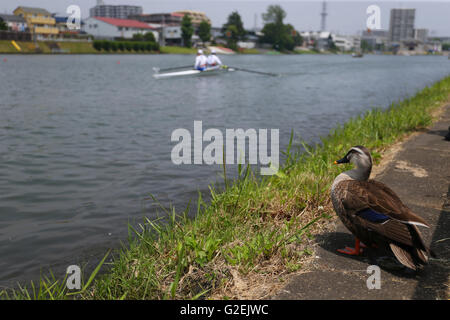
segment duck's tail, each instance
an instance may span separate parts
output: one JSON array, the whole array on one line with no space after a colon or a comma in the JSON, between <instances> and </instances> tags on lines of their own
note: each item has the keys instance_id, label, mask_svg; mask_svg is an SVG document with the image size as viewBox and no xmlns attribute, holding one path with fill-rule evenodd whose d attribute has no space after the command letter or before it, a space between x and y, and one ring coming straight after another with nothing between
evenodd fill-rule
<instances>
[{"instance_id":1,"label":"duck's tail","mask_svg":"<svg viewBox=\"0 0 450 320\"><path fill-rule=\"evenodd\" d=\"M429 256L435 257L435 254L426 246L418 229L415 225L406 224L409 230L412 237L413 246L406 245L398 243L390 243L390 247L392 251L396 257L402 264L411 269L416 270L424 265L428 263Z\"/></svg>"}]
</instances>

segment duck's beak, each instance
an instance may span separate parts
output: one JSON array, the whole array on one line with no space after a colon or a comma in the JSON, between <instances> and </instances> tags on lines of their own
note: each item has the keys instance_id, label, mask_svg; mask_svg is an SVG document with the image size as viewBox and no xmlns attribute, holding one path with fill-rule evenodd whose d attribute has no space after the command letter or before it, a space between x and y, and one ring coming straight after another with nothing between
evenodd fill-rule
<instances>
[{"instance_id":1,"label":"duck's beak","mask_svg":"<svg viewBox=\"0 0 450 320\"><path fill-rule=\"evenodd\" d=\"M345 157L339 160L335 161L334 160L334 164L338 164L349 163L349 159L348 161L347 157Z\"/></svg>"}]
</instances>

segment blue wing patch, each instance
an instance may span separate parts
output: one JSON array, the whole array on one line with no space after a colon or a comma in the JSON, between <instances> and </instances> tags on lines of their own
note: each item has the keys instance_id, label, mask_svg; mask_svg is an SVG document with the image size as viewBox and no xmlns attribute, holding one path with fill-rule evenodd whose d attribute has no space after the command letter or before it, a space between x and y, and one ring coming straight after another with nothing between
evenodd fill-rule
<instances>
[{"instance_id":1,"label":"blue wing patch","mask_svg":"<svg viewBox=\"0 0 450 320\"><path fill-rule=\"evenodd\" d=\"M364 219L374 223L382 223L390 219L387 215L380 213L369 208L368 208L358 212L357 215Z\"/></svg>"}]
</instances>

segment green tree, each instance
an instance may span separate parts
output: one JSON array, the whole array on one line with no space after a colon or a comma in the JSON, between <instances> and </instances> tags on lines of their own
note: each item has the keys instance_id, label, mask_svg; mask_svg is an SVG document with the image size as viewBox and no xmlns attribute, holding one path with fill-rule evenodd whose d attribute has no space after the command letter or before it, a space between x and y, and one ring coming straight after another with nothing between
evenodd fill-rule
<instances>
[{"instance_id":1,"label":"green tree","mask_svg":"<svg viewBox=\"0 0 450 320\"><path fill-rule=\"evenodd\" d=\"M194 30L190 16L187 14L185 14L181 22L181 29L182 33L183 45L186 47L191 47L192 45L192 38L194 31Z\"/></svg>"},{"instance_id":2,"label":"green tree","mask_svg":"<svg viewBox=\"0 0 450 320\"><path fill-rule=\"evenodd\" d=\"M0 18L0 30L8 30L8 26L6 24L3 20L4 19Z\"/></svg>"},{"instance_id":3,"label":"green tree","mask_svg":"<svg viewBox=\"0 0 450 320\"><path fill-rule=\"evenodd\" d=\"M291 24L284 24L283 21L286 16L286 12L278 5L270 5L267 10L267 12L263 14L263 19L265 22L262 32L265 35L261 38L263 42L271 44L274 49L280 51L289 50L293 50L296 45L300 45L302 42L302 38L294 28Z\"/></svg>"},{"instance_id":4,"label":"green tree","mask_svg":"<svg viewBox=\"0 0 450 320\"><path fill-rule=\"evenodd\" d=\"M211 25L208 21L204 20L201 23L200 22L198 34L201 40L204 42L210 41L211 37Z\"/></svg>"},{"instance_id":5,"label":"green tree","mask_svg":"<svg viewBox=\"0 0 450 320\"><path fill-rule=\"evenodd\" d=\"M140 33L135 33L137 34L133 34L132 40L135 41L142 41L144 40L144 36Z\"/></svg>"},{"instance_id":6,"label":"green tree","mask_svg":"<svg viewBox=\"0 0 450 320\"><path fill-rule=\"evenodd\" d=\"M364 52L369 52L373 50L372 46L367 42L369 41L363 40L362 39L360 46L360 47L363 53Z\"/></svg>"},{"instance_id":7,"label":"green tree","mask_svg":"<svg viewBox=\"0 0 450 320\"><path fill-rule=\"evenodd\" d=\"M337 52L338 50L338 49L331 35L332 34L330 34L327 40L327 42L328 50L332 52Z\"/></svg>"},{"instance_id":8,"label":"green tree","mask_svg":"<svg viewBox=\"0 0 450 320\"><path fill-rule=\"evenodd\" d=\"M246 34L241 17L237 11L233 11L228 17L227 22L222 27L222 32L225 36L227 41L227 47L237 51L237 42L244 39Z\"/></svg>"},{"instance_id":9,"label":"green tree","mask_svg":"<svg viewBox=\"0 0 450 320\"><path fill-rule=\"evenodd\" d=\"M237 11L233 11L228 17L227 22L222 27L222 33L225 33L224 34L228 31L230 26L235 26L235 28L232 28L234 32L233 36L235 37L236 42L239 40L243 40L245 37L246 31L245 31L241 17Z\"/></svg>"},{"instance_id":10,"label":"green tree","mask_svg":"<svg viewBox=\"0 0 450 320\"><path fill-rule=\"evenodd\" d=\"M155 36L154 36L153 32L149 32L145 33L143 37L144 39L144 41L151 42L156 42Z\"/></svg>"},{"instance_id":11,"label":"green tree","mask_svg":"<svg viewBox=\"0 0 450 320\"><path fill-rule=\"evenodd\" d=\"M273 23L277 25L282 25L283 21L287 14L286 13L282 7L278 5L270 5L267 10L267 12L262 14L263 19L266 24L269 23Z\"/></svg>"}]
</instances>

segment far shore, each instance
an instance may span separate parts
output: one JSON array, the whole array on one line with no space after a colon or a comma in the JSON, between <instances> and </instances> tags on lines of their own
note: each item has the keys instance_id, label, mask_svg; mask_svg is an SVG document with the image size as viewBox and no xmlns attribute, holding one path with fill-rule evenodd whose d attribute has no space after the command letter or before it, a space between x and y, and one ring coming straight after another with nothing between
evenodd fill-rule
<instances>
[{"instance_id":1,"label":"far shore","mask_svg":"<svg viewBox=\"0 0 450 320\"><path fill-rule=\"evenodd\" d=\"M85 42L58 41L54 42L57 48L51 48L51 42L39 41L35 44L34 42L15 41L19 47L20 51L14 46L10 40L0 40L0 54L86 54L114 54L118 55L141 54L180 54L195 55L198 48L191 48L175 46L163 46L157 51L137 51L133 50L129 51L109 50L110 51L101 50L99 51L95 49L92 42L84 41ZM271 55L300 54L324 54L351 55L353 52L335 52L325 51L323 52L314 50L304 49L285 52L281 52L269 49L253 48L249 49L241 49L234 54L266 54ZM367 54L371 54L392 55L392 52L382 52L378 53L364 53ZM418 54L406 54L401 52L397 55L420 55ZM445 55L445 53L433 54L436 55Z\"/></svg>"}]
</instances>

